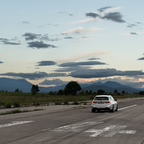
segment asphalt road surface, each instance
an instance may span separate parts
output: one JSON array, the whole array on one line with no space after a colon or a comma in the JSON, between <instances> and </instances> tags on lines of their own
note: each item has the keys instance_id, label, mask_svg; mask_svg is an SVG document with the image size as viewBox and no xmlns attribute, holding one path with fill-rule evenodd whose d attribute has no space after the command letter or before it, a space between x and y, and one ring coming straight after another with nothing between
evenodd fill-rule
<instances>
[{"instance_id":1,"label":"asphalt road surface","mask_svg":"<svg viewBox=\"0 0 144 144\"><path fill-rule=\"evenodd\" d=\"M111 113L107 111L108 112L91 113L91 109L90 105L86 105L85 107L66 109L62 111L49 113L35 112L31 112L23 114L15 114L0 116L0 144L144 144L144 99L140 100L137 100L122 102L119 103L119 108L118 112Z\"/></svg>"}]
</instances>

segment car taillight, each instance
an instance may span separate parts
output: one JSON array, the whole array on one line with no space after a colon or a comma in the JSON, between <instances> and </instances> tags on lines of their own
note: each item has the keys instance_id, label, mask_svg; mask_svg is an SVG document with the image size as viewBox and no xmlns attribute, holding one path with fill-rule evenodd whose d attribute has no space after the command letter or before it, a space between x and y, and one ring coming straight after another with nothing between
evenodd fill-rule
<instances>
[{"instance_id":1,"label":"car taillight","mask_svg":"<svg viewBox=\"0 0 144 144\"><path fill-rule=\"evenodd\" d=\"M97 104L97 102L92 102L92 104Z\"/></svg>"},{"instance_id":2,"label":"car taillight","mask_svg":"<svg viewBox=\"0 0 144 144\"><path fill-rule=\"evenodd\" d=\"M105 102L106 104L110 104L112 102Z\"/></svg>"}]
</instances>

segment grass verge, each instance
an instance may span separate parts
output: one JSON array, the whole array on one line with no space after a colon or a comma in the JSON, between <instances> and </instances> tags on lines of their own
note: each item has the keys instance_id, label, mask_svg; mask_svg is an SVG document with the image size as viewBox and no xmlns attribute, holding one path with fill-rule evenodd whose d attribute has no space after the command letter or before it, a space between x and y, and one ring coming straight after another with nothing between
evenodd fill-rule
<instances>
[{"instance_id":1,"label":"grass verge","mask_svg":"<svg viewBox=\"0 0 144 144\"><path fill-rule=\"evenodd\" d=\"M41 109L27 110L21 110L17 109L17 110L8 111L6 112L0 113L0 115L4 115L11 114L22 113L36 111L40 111L45 109Z\"/></svg>"}]
</instances>

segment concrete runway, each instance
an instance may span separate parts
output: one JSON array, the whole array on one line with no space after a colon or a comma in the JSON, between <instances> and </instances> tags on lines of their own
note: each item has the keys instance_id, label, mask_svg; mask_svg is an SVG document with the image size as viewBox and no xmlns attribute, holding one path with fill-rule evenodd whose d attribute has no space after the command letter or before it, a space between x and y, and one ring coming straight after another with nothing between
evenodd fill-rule
<instances>
[{"instance_id":1,"label":"concrete runway","mask_svg":"<svg viewBox=\"0 0 144 144\"><path fill-rule=\"evenodd\" d=\"M144 99L137 99L133 100L124 100L119 102L119 108L118 112L111 113L107 111L108 112L91 113L91 108L90 104L83 106L47 106L46 110L36 112L32 112L17 114L15 114L0 116L0 144L58 144L56 143L63 144L144 144ZM1 111L7 111L6 109Z\"/></svg>"}]
</instances>

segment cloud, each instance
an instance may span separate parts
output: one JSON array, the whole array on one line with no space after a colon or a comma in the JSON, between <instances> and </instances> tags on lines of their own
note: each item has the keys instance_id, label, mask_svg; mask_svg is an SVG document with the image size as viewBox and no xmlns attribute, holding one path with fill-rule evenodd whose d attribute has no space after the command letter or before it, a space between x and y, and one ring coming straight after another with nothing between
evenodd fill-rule
<instances>
[{"instance_id":1,"label":"cloud","mask_svg":"<svg viewBox=\"0 0 144 144\"><path fill-rule=\"evenodd\" d=\"M133 24L129 24L127 27L131 28L138 25Z\"/></svg>"},{"instance_id":2,"label":"cloud","mask_svg":"<svg viewBox=\"0 0 144 144\"><path fill-rule=\"evenodd\" d=\"M89 82L88 83L88 84L100 82L105 83L105 82L110 81L117 82L123 85L125 85L136 88L141 88L144 84L144 82L136 82L135 79L129 78L131 79L123 79L120 77L117 77L113 78L109 78L101 79L93 80Z\"/></svg>"},{"instance_id":3,"label":"cloud","mask_svg":"<svg viewBox=\"0 0 144 144\"><path fill-rule=\"evenodd\" d=\"M108 9L113 8L111 6L108 6L98 9L99 12L103 12Z\"/></svg>"},{"instance_id":4,"label":"cloud","mask_svg":"<svg viewBox=\"0 0 144 144\"><path fill-rule=\"evenodd\" d=\"M131 35L139 35L137 33L133 32L131 32Z\"/></svg>"},{"instance_id":5,"label":"cloud","mask_svg":"<svg viewBox=\"0 0 144 144\"><path fill-rule=\"evenodd\" d=\"M90 12L91 13L86 13L86 16L93 17L94 18L99 17L99 14Z\"/></svg>"},{"instance_id":6,"label":"cloud","mask_svg":"<svg viewBox=\"0 0 144 144\"><path fill-rule=\"evenodd\" d=\"M37 41L33 42L29 42L28 44L29 46L27 47L40 49L43 48L56 48L56 46L48 44L47 44L42 41L38 42L40 41Z\"/></svg>"},{"instance_id":7,"label":"cloud","mask_svg":"<svg viewBox=\"0 0 144 144\"><path fill-rule=\"evenodd\" d=\"M87 61L83 62L68 62L60 64L59 67L73 67L85 65L105 65L107 64L102 62L96 61Z\"/></svg>"},{"instance_id":8,"label":"cloud","mask_svg":"<svg viewBox=\"0 0 144 144\"><path fill-rule=\"evenodd\" d=\"M21 22L24 24L31 24L29 22L25 21Z\"/></svg>"},{"instance_id":9,"label":"cloud","mask_svg":"<svg viewBox=\"0 0 144 144\"><path fill-rule=\"evenodd\" d=\"M3 44L8 45L22 45L20 43L16 42L12 42L8 39L2 38L0 38L0 42L3 42Z\"/></svg>"},{"instance_id":10,"label":"cloud","mask_svg":"<svg viewBox=\"0 0 144 144\"><path fill-rule=\"evenodd\" d=\"M118 12L112 12L110 13L104 14L106 15L102 17L102 19L106 19L109 20L120 23L123 23L127 22L122 19L123 16Z\"/></svg>"},{"instance_id":11,"label":"cloud","mask_svg":"<svg viewBox=\"0 0 144 144\"><path fill-rule=\"evenodd\" d=\"M65 73L49 73L49 74L45 72L41 72L27 73L17 73L10 72L1 74L0 75L5 76L20 77L20 78L33 80L40 79L48 77L64 77L68 75Z\"/></svg>"},{"instance_id":12,"label":"cloud","mask_svg":"<svg viewBox=\"0 0 144 144\"><path fill-rule=\"evenodd\" d=\"M28 33L26 33L22 36L25 37L26 42L27 41L37 39L42 35L40 34Z\"/></svg>"},{"instance_id":13,"label":"cloud","mask_svg":"<svg viewBox=\"0 0 144 144\"><path fill-rule=\"evenodd\" d=\"M101 58L90 58L87 60L99 60Z\"/></svg>"},{"instance_id":14,"label":"cloud","mask_svg":"<svg viewBox=\"0 0 144 144\"><path fill-rule=\"evenodd\" d=\"M91 33L97 31L103 30L103 28L100 28L94 27L87 29L82 28L84 27L80 27L73 29L63 32L65 34L84 34Z\"/></svg>"},{"instance_id":15,"label":"cloud","mask_svg":"<svg viewBox=\"0 0 144 144\"><path fill-rule=\"evenodd\" d=\"M144 60L144 57L140 58L137 60Z\"/></svg>"},{"instance_id":16,"label":"cloud","mask_svg":"<svg viewBox=\"0 0 144 144\"><path fill-rule=\"evenodd\" d=\"M98 78L103 77L118 76L129 76L129 77L131 76L144 75L144 72L140 71L122 71L114 69L86 69L84 70L77 70L70 73L69 76L71 76L77 78Z\"/></svg>"},{"instance_id":17,"label":"cloud","mask_svg":"<svg viewBox=\"0 0 144 144\"><path fill-rule=\"evenodd\" d=\"M64 11L64 12L61 11L58 13L62 14L66 14L70 16L73 16L73 14L69 13Z\"/></svg>"},{"instance_id":18,"label":"cloud","mask_svg":"<svg viewBox=\"0 0 144 144\"><path fill-rule=\"evenodd\" d=\"M99 14L97 13L89 12L91 13L86 13L87 18L88 17L91 17L95 19L95 18L99 18L103 20L106 20L104 19L109 20L119 23L123 23L127 22L122 19L123 17L121 13L119 12L112 12L106 13L107 12L109 11L107 10L107 9L112 8L108 6L108 7L101 8L97 11L101 12ZM113 9L108 10L110 11L115 9L113 8ZM105 12L104 14L103 12L105 11ZM106 10L108 11L106 11L104 10Z\"/></svg>"},{"instance_id":19,"label":"cloud","mask_svg":"<svg viewBox=\"0 0 144 144\"><path fill-rule=\"evenodd\" d=\"M57 63L53 61L42 61L38 62L38 65L36 66L47 66L56 65Z\"/></svg>"},{"instance_id":20,"label":"cloud","mask_svg":"<svg viewBox=\"0 0 144 144\"><path fill-rule=\"evenodd\" d=\"M73 24L77 24L90 22L100 21L101 19L98 17L94 18L92 18L78 21L71 23Z\"/></svg>"},{"instance_id":21,"label":"cloud","mask_svg":"<svg viewBox=\"0 0 144 144\"><path fill-rule=\"evenodd\" d=\"M75 55L68 59L59 59L58 61L62 63L67 62L71 62L82 59L90 57L97 57L99 55L106 55L110 52L104 51L93 51L95 52L84 53L80 52L82 53Z\"/></svg>"},{"instance_id":22,"label":"cloud","mask_svg":"<svg viewBox=\"0 0 144 144\"><path fill-rule=\"evenodd\" d=\"M37 39L38 40L51 41L57 41L60 39L56 38L49 38L47 34L44 35L32 33L25 33L25 34L21 36L25 37L26 42L27 41L31 41Z\"/></svg>"},{"instance_id":23,"label":"cloud","mask_svg":"<svg viewBox=\"0 0 144 144\"><path fill-rule=\"evenodd\" d=\"M65 39L74 39L71 37L65 37Z\"/></svg>"},{"instance_id":24,"label":"cloud","mask_svg":"<svg viewBox=\"0 0 144 144\"><path fill-rule=\"evenodd\" d=\"M78 66L74 67L68 67L60 68L54 71L57 72L71 72L76 70L89 69L93 67L87 66Z\"/></svg>"},{"instance_id":25,"label":"cloud","mask_svg":"<svg viewBox=\"0 0 144 144\"><path fill-rule=\"evenodd\" d=\"M43 85L54 85L59 86L57 85L67 84L68 82L67 81L63 81L59 79L55 79L51 80L46 80L38 84Z\"/></svg>"}]
</instances>

